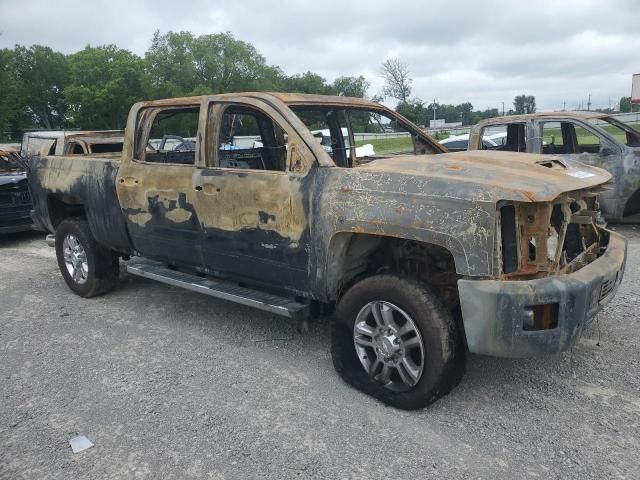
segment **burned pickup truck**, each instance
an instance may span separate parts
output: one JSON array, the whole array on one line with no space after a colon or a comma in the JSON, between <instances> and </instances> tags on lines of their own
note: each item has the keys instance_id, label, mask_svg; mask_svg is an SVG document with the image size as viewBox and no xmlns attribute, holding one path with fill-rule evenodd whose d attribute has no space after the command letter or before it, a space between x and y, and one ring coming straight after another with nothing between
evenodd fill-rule
<instances>
[{"instance_id":1,"label":"burned pickup truck","mask_svg":"<svg viewBox=\"0 0 640 480\"><path fill-rule=\"evenodd\" d=\"M500 152L448 152L411 122L383 106L360 99L294 94L242 93L163 100L135 104L129 115L121 158L34 156L30 177L37 225L55 234L55 248L61 273L69 287L84 298L102 294L116 287L121 256L129 273L258 308L302 321L311 316L334 319L331 351L335 368L348 383L396 407L410 409L427 405L454 388L464 373L466 351L510 357L557 353L571 348L620 283L625 265L626 243L621 236L596 224L595 202L611 174L567 159L561 167L545 156ZM371 156L358 156L356 135L367 131ZM310 131L329 130L332 148L326 149Z\"/></svg>"}]
</instances>

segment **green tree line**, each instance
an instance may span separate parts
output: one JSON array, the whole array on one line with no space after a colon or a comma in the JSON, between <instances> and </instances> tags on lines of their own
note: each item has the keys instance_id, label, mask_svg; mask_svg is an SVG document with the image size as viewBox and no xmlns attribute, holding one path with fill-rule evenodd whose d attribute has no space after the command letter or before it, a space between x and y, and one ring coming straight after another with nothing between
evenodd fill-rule
<instances>
[{"instance_id":1,"label":"green tree line","mask_svg":"<svg viewBox=\"0 0 640 480\"><path fill-rule=\"evenodd\" d=\"M67 55L42 45L25 46L17 45L12 49L0 49L0 140L20 139L23 132L29 129L120 129L124 127L130 106L139 100L240 91L281 91L365 97L371 84L362 76L342 76L331 82L313 72L288 75L279 67L269 64L253 45L238 39L230 32L196 36L187 31L162 33L156 31L149 48L142 57L114 45L86 46L83 50ZM429 103L412 96L412 81L408 65L397 59L387 59L381 66L381 75L385 82L384 96L398 100L396 110L419 125L427 125L430 119L436 118L471 125L483 119L500 115L498 107L475 111L470 102L456 105ZM504 113L512 114L536 112L535 97L522 95L513 98L513 108ZM631 111L630 99L624 98L620 101L621 111ZM371 100L381 102L385 97L375 96Z\"/></svg>"},{"instance_id":2,"label":"green tree line","mask_svg":"<svg viewBox=\"0 0 640 480\"><path fill-rule=\"evenodd\" d=\"M0 140L19 139L25 130L74 128L89 129L120 129L124 127L129 109L134 102L149 99L240 91L284 91L365 97L369 84L363 76L345 76L329 82L321 76L311 72L287 76L278 66L269 65L253 45L235 38L230 32L208 35L195 36L189 32L171 32L163 33L155 32L149 49L142 57L113 45L93 47L89 46L78 52L66 55L46 46L36 45L29 47L18 45L13 49L0 49Z\"/></svg>"}]
</instances>

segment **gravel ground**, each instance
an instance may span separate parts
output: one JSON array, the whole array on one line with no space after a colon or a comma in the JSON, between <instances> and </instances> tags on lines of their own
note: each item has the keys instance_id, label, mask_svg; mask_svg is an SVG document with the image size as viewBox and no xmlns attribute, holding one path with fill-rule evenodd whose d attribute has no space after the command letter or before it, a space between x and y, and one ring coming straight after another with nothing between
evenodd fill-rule
<instances>
[{"instance_id":1,"label":"gravel ground","mask_svg":"<svg viewBox=\"0 0 640 480\"><path fill-rule=\"evenodd\" d=\"M636 287L640 278L640 228L619 228L630 240L627 274L615 300L599 315L600 332L595 323L572 352L542 359L510 360L469 355L466 375L458 388L429 408L414 412L395 411L346 386L333 370L329 355L329 330L326 324L315 322L308 333L300 336L288 320L215 299L122 274L120 287L112 293L89 301L76 296L65 286L56 266L53 250L45 246L41 235L28 233L0 238L0 479L214 478L219 479L275 478L465 478L482 479L543 478L640 478L640 304ZM88 435L96 447L74 455L67 442L76 433Z\"/></svg>"}]
</instances>

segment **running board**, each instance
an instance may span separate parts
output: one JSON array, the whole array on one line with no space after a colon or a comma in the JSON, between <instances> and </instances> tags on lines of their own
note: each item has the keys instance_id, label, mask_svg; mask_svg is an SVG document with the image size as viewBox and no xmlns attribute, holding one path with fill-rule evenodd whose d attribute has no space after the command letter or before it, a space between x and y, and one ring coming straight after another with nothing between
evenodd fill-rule
<instances>
[{"instance_id":1,"label":"running board","mask_svg":"<svg viewBox=\"0 0 640 480\"><path fill-rule=\"evenodd\" d=\"M127 272L134 275L158 281L163 283L237 303L298 320L304 319L308 314L308 305L298 302L293 299L272 294L244 287L225 281L202 277L170 269L160 265L148 264L132 264L126 266Z\"/></svg>"}]
</instances>

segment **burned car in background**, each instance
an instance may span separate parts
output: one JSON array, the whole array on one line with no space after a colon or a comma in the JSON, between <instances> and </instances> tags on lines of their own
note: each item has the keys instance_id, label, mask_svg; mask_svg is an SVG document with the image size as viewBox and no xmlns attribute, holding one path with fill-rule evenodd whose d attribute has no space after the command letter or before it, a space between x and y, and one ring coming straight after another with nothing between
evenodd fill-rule
<instances>
[{"instance_id":1,"label":"burned car in background","mask_svg":"<svg viewBox=\"0 0 640 480\"><path fill-rule=\"evenodd\" d=\"M24 133L22 143L21 152L24 157L29 157L35 155L77 155L98 154L121 153L123 146L123 132L118 130L107 130L103 131L37 131Z\"/></svg>"},{"instance_id":2,"label":"burned car in background","mask_svg":"<svg viewBox=\"0 0 640 480\"><path fill-rule=\"evenodd\" d=\"M47 155L65 155L69 156L90 154L95 155L117 155L122 151L123 141L123 132L119 131L43 131L38 132L28 132L24 134L20 152L16 150L0 150L0 233L11 233L33 229L33 223L30 214L32 206L26 171L29 159L34 156Z\"/></svg>"},{"instance_id":3,"label":"burned car in background","mask_svg":"<svg viewBox=\"0 0 640 480\"><path fill-rule=\"evenodd\" d=\"M13 233L32 229L33 223L30 214L32 204L28 184L25 165L18 151L0 151L0 234Z\"/></svg>"},{"instance_id":4,"label":"burned car in background","mask_svg":"<svg viewBox=\"0 0 640 480\"><path fill-rule=\"evenodd\" d=\"M453 152L468 150L469 138L469 134L454 135L439 141L440 144L446 147L448 151ZM499 133L494 135L490 135L483 138L483 145L489 149L492 149L504 144L506 140L506 134Z\"/></svg>"},{"instance_id":5,"label":"burned car in background","mask_svg":"<svg viewBox=\"0 0 640 480\"><path fill-rule=\"evenodd\" d=\"M578 161L585 164L602 168L610 172L613 177L610 187L600 193L598 200L604 219L613 222L640 223L640 131L604 113L592 112L546 112L541 113L493 118L481 121L472 128L470 136L469 150L483 150L523 152L555 156L549 159L557 168L566 168L565 160ZM487 145L485 139L494 137L498 134L506 134L506 141L501 145L494 147Z\"/></svg>"}]
</instances>

